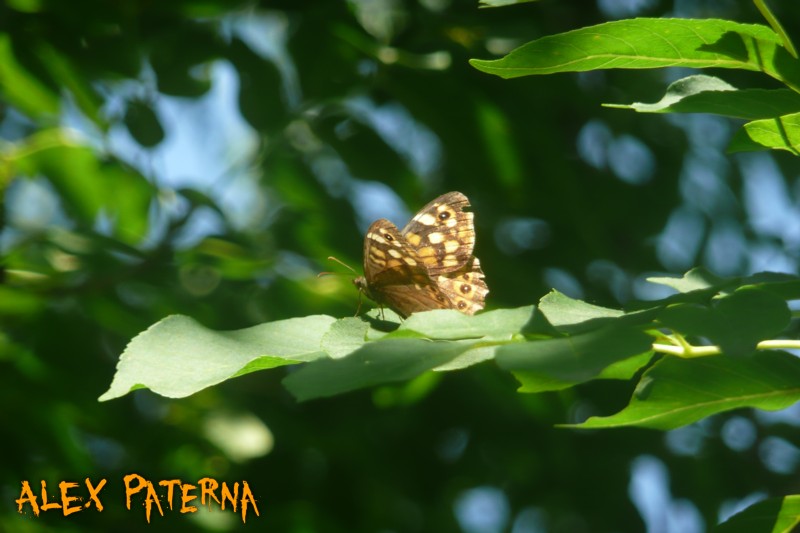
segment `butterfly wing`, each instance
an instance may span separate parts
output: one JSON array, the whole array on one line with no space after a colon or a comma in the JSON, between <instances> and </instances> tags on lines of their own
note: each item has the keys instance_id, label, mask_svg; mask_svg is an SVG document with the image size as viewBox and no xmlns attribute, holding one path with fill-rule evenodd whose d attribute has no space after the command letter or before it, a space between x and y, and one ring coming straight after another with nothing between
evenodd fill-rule
<instances>
[{"instance_id":1,"label":"butterfly wing","mask_svg":"<svg viewBox=\"0 0 800 533\"><path fill-rule=\"evenodd\" d=\"M395 225L383 218L372 224L368 230L364 243L364 277L355 279L355 283L370 299L387 306L405 318L413 312L438 308L449 307L449 301L431 279L426 266L413 247L409 245Z\"/></svg>"},{"instance_id":2,"label":"butterfly wing","mask_svg":"<svg viewBox=\"0 0 800 533\"><path fill-rule=\"evenodd\" d=\"M402 234L409 245L413 247L426 266L431 277L436 278L441 274L461 269L471 258L474 250L475 240L473 213L463 210L470 205L466 196L459 192L449 192L431 201L418 212L402 230Z\"/></svg>"},{"instance_id":3,"label":"butterfly wing","mask_svg":"<svg viewBox=\"0 0 800 533\"><path fill-rule=\"evenodd\" d=\"M489 292L478 258L472 257L461 269L440 275L436 279L436 284L438 288L450 303L449 307L470 315L484 308L485 295Z\"/></svg>"},{"instance_id":4,"label":"butterfly wing","mask_svg":"<svg viewBox=\"0 0 800 533\"><path fill-rule=\"evenodd\" d=\"M472 255L475 242L473 213L463 210L470 205L468 199L461 192L451 192L436 198L420 210L401 232L389 220L381 219L371 224L364 241L364 276L354 280L355 285L370 298L380 304L386 305L405 318L413 312L435 309L456 309L467 314L473 314L484 307L484 301L488 290L478 259Z\"/></svg>"}]
</instances>

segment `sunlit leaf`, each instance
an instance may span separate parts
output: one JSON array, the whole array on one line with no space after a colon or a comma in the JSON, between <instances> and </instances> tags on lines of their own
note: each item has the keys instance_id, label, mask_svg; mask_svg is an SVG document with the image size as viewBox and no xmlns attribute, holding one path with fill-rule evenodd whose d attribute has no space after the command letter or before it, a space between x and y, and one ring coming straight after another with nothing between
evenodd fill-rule
<instances>
[{"instance_id":1,"label":"sunlit leaf","mask_svg":"<svg viewBox=\"0 0 800 533\"><path fill-rule=\"evenodd\" d=\"M685 19L651 19L642 18L612 22L544 37L521 46L499 60L470 60L470 64L479 70L506 78L535 75L617 68L633 69L675 67L705 68L712 67L763 71L779 79L783 78L796 79L796 74L780 72L776 56L787 55L778 36L767 26L742 24L724 20L710 19L699 20Z\"/></svg>"},{"instance_id":2,"label":"sunlit leaf","mask_svg":"<svg viewBox=\"0 0 800 533\"><path fill-rule=\"evenodd\" d=\"M581 428L605 428L635 426L665 430L678 428L714 414L742 407L752 407L772 411L789 407L800 399L800 359L785 352L767 352L757 353L749 357L735 358L726 355L689 359L666 357L659 361L643 375L628 406L616 414L606 417L591 417L583 423L571 426Z\"/></svg>"},{"instance_id":3,"label":"sunlit leaf","mask_svg":"<svg viewBox=\"0 0 800 533\"><path fill-rule=\"evenodd\" d=\"M680 278L674 277L647 277L648 282L665 285L671 287L679 292L683 293L712 288L720 288L731 282L731 280L720 277L710 272L706 268L694 268L689 271Z\"/></svg>"},{"instance_id":4,"label":"sunlit leaf","mask_svg":"<svg viewBox=\"0 0 800 533\"><path fill-rule=\"evenodd\" d=\"M728 148L730 152L739 152L769 149L775 149L788 151L796 155L800 155L800 113L793 113L774 118L756 120L749 122L736 132Z\"/></svg>"},{"instance_id":5,"label":"sunlit leaf","mask_svg":"<svg viewBox=\"0 0 800 533\"><path fill-rule=\"evenodd\" d=\"M368 322L358 318L350 317L341 319L333 323L328 332L323 336L321 346L324 351L333 359L338 359L347 355L360 348L364 344L369 326Z\"/></svg>"},{"instance_id":6,"label":"sunlit leaf","mask_svg":"<svg viewBox=\"0 0 800 533\"><path fill-rule=\"evenodd\" d=\"M718 525L712 529L710 533L793 533L800 524L800 495L790 495L761 501L734 515L723 523Z\"/></svg>"},{"instance_id":7,"label":"sunlit leaf","mask_svg":"<svg viewBox=\"0 0 800 533\"><path fill-rule=\"evenodd\" d=\"M588 331L613 324L619 326L641 324L647 323L655 317L656 309L648 308L626 314L625 311L598 306L579 300L573 299L555 290L553 290L541 299L539 306L540 312L555 329L560 332L573 334Z\"/></svg>"},{"instance_id":8,"label":"sunlit leaf","mask_svg":"<svg viewBox=\"0 0 800 533\"><path fill-rule=\"evenodd\" d=\"M634 103L629 105L606 104L607 107L630 109L645 113L710 113L751 120L782 116L800 111L800 93L786 89L753 89L739 90L719 78L703 75L693 75L674 82L668 88L663 98L655 104Z\"/></svg>"},{"instance_id":9,"label":"sunlit leaf","mask_svg":"<svg viewBox=\"0 0 800 533\"><path fill-rule=\"evenodd\" d=\"M435 310L413 314L399 326L397 332L412 331L431 339L459 339L478 338L488 336L498 337L509 336L519 333L531 319L536 310L532 305L513 309L501 309L485 312L472 316L464 314L454 310Z\"/></svg>"},{"instance_id":10,"label":"sunlit leaf","mask_svg":"<svg viewBox=\"0 0 800 533\"><path fill-rule=\"evenodd\" d=\"M189 317L174 315L164 319L132 339L120 357L116 373L109 390L100 397L101 401L117 398L139 388L147 388L163 396L175 398L183 397L236 376L259 370L312 360L325 355L320 348L322 338L334 321L332 317L320 315L277 321L235 331L216 331L208 329Z\"/></svg>"}]
</instances>

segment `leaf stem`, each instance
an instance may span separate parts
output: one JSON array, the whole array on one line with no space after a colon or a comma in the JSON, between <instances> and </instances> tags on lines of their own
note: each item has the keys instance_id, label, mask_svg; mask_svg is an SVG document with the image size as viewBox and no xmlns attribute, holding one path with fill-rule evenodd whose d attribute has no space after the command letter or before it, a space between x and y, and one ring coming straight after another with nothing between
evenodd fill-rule
<instances>
[{"instance_id":1,"label":"leaf stem","mask_svg":"<svg viewBox=\"0 0 800 533\"><path fill-rule=\"evenodd\" d=\"M771 27L779 36L783 42L785 48L794 58L798 59L798 54L791 40L778 20L771 11L764 0L753 0L756 7Z\"/></svg>"},{"instance_id":2,"label":"leaf stem","mask_svg":"<svg viewBox=\"0 0 800 533\"><path fill-rule=\"evenodd\" d=\"M653 343L653 351L663 353L683 358L688 358L703 357L722 354L721 349L717 346L713 345L703 346L693 346L687 342L681 335L673 334L667 338L677 344L669 344ZM800 349L800 340L777 339L775 340L766 340L759 342L756 346L756 350L783 349Z\"/></svg>"}]
</instances>

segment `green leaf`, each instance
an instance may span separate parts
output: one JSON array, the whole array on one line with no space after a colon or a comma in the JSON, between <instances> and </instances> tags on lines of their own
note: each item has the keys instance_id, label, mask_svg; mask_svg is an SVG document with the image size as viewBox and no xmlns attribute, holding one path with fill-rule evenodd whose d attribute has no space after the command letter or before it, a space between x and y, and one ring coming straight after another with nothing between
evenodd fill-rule
<instances>
[{"instance_id":1,"label":"green leaf","mask_svg":"<svg viewBox=\"0 0 800 533\"><path fill-rule=\"evenodd\" d=\"M671 287L681 293L686 293L698 290L702 290L711 288L715 289L719 289L730 283L731 279L721 278L701 267L690 269L682 278L670 277L651 277L647 278L648 282L664 285Z\"/></svg>"},{"instance_id":2,"label":"green leaf","mask_svg":"<svg viewBox=\"0 0 800 533\"><path fill-rule=\"evenodd\" d=\"M511 309L500 309L481 313L477 315L468 315L452 310L436 310L420 313L415 313L402 323L396 332L390 333L389 337L407 335L411 333L430 339L449 340L480 339L480 342L467 341L472 347L435 368L436 371L448 371L459 370L494 358L498 347L513 341L534 319L537 314L534 305Z\"/></svg>"},{"instance_id":3,"label":"green leaf","mask_svg":"<svg viewBox=\"0 0 800 533\"><path fill-rule=\"evenodd\" d=\"M652 19L642 18L612 22L545 37L525 44L498 60L470 60L470 64L479 70L505 78L524 76L618 68L634 69L676 67L701 68L731 68L765 72L795 88L800 86L797 65L783 47L780 37L768 27L761 25L750 25L715 19L694 20L690 19Z\"/></svg>"},{"instance_id":4,"label":"green leaf","mask_svg":"<svg viewBox=\"0 0 800 533\"><path fill-rule=\"evenodd\" d=\"M618 413L607 417L591 417L583 423L564 426L590 429L635 426L663 430L675 429L720 412L743 407L752 407L772 411L789 407L800 399L800 359L785 352L763 351L746 358L732 358L724 355L691 359L664 357L644 373L628 406Z\"/></svg>"},{"instance_id":5,"label":"green leaf","mask_svg":"<svg viewBox=\"0 0 800 533\"><path fill-rule=\"evenodd\" d=\"M782 497L769 499L759 502L736 514L723 523L718 525L712 529L712 533L790 533L797 530L797 526L800 525L800 495L790 495Z\"/></svg>"},{"instance_id":6,"label":"green leaf","mask_svg":"<svg viewBox=\"0 0 800 533\"><path fill-rule=\"evenodd\" d=\"M677 304L666 307L659 316L659 321L677 333L708 338L713 343L719 345L722 352L731 355L745 355L754 351L758 342L768 339L783 330L788 324L791 318L791 314L785 301L780 297L770 292L753 287L744 287L727 296L714 300L710 306L695 304Z\"/></svg>"},{"instance_id":7,"label":"green leaf","mask_svg":"<svg viewBox=\"0 0 800 533\"><path fill-rule=\"evenodd\" d=\"M369 323L359 318L351 317L336 320L325 334L322 339L321 347L332 359L339 359L353 352L363 346L369 329Z\"/></svg>"},{"instance_id":8,"label":"green leaf","mask_svg":"<svg viewBox=\"0 0 800 533\"><path fill-rule=\"evenodd\" d=\"M775 33L779 35L782 41L783 45L794 58L798 58L797 52L791 40L777 18L771 11L764 0L753 0L753 2Z\"/></svg>"},{"instance_id":9,"label":"green leaf","mask_svg":"<svg viewBox=\"0 0 800 533\"><path fill-rule=\"evenodd\" d=\"M779 117L752 121L744 125L742 129L738 130L734 136L728 148L730 153L761 150L765 148L789 151L796 155L800 154L800 113L793 113Z\"/></svg>"},{"instance_id":10,"label":"green leaf","mask_svg":"<svg viewBox=\"0 0 800 533\"><path fill-rule=\"evenodd\" d=\"M719 78L705 75L693 75L674 82L668 88L663 98L655 104L634 103L629 105L605 104L606 107L628 109L644 113L710 113L750 120L776 117L800 111L800 93L787 89L778 89L774 90L758 89L739 90Z\"/></svg>"},{"instance_id":11,"label":"green leaf","mask_svg":"<svg viewBox=\"0 0 800 533\"><path fill-rule=\"evenodd\" d=\"M430 339L450 340L489 337L509 337L522 331L526 324L530 322L535 311L534 305L512 309L500 309L481 313L477 315L467 315L454 310L434 310L413 314L401 324L396 333L390 335L397 335L410 330Z\"/></svg>"},{"instance_id":12,"label":"green leaf","mask_svg":"<svg viewBox=\"0 0 800 533\"><path fill-rule=\"evenodd\" d=\"M644 324L655 318L656 309L652 307L629 313L619 310L598 306L579 300L573 299L553 289L539 301L539 311L558 332L571 334L583 332L614 324L618 326Z\"/></svg>"},{"instance_id":13,"label":"green leaf","mask_svg":"<svg viewBox=\"0 0 800 533\"><path fill-rule=\"evenodd\" d=\"M635 328L614 325L568 337L540 340L502 346L497 349L496 362L503 369L513 371L523 384L525 391L542 390L555 384L560 389L565 385L579 383L593 378L611 364L650 351L652 338Z\"/></svg>"},{"instance_id":14,"label":"green leaf","mask_svg":"<svg viewBox=\"0 0 800 533\"><path fill-rule=\"evenodd\" d=\"M617 318L624 315L624 311L597 306L571 298L556 290L552 291L540 299L539 309L557 330L566 326L581 324L594 319Z\"/></svg>"},{"instance_id":15,"label":"green leaf","mask_svg":"<svg viewBox=\"0 0 800 533\"><path fill-rule=\"evenodd\" d=\"M145 387L163 396L174 398L184 397L233 377L258 370L313 360L324 355L320 347L323 337L336 319L330 316L320 315L283 320L234 331L214 331L203 326L193 319L185 316L173 315L160 321L132 339L121 356L110 389L98 399L103 401L120 397L133 390Z\"/></svg>"},{"instance_id":16,"label":"green leaf","mask_svg":"<svg viewBox=\"0 0 800 533\"><path fill-rule=\"evenodd\" d=\"M24 113L35 119L56 120L60 107L60 98L37 78L20 64L14 56L11 39L7 33L1 33L0 38L0 94L3 98Z\"/></svg>"},{"instance_id":17,"label":"green leaf","mask_svg":"<svg viewBox=\"0 0 800 533\"><path fill-rule=\"evenodd\" d=\"M293 396L299 401L331 396L375 385L414 378L451 360L471 347L471 343L463 343L448 341L435 341L413 338L393 338L369 343L343 358L337 359L319 359L305 365L285 378L283 383Z\"/></svg>"}]
</instances>

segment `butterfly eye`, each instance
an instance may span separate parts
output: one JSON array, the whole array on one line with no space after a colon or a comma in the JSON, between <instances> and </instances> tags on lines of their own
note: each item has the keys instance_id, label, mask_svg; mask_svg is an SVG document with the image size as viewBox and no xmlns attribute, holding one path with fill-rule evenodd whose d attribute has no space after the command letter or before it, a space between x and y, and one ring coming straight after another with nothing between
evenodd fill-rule
<instances>
[{"instance_id":1,"label":"butterfly eye","mask_svg":"<svg viewBox=\"0 0 800 533\"><path fill-rule=\"evenodd\" d=\"M394 237L392 235L387 233L386 235L385 233L385 239L390 242L394 240Z\"/></svg>"},{"instance_id":2,"label":"butterfly eye","mask_svg":"<svg viewBox=\"0 0 800 533\"><path fill-rule=\"evenodd\" d=\"M450 217L450 213L449 211L446 211L439 213L438 218L443 221L448 219Z\"/></svg>"}]
</instances>

